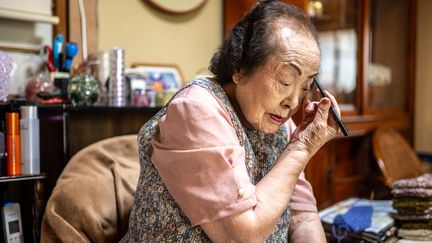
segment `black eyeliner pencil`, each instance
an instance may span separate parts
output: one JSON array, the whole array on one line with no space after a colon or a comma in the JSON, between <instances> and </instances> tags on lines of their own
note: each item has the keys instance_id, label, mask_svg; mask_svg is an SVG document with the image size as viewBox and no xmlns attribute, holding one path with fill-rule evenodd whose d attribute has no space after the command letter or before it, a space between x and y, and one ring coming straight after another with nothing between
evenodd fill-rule
<instances>
[{"instance_id":1,"label":"black eyeliner pencil","mask_svg":"<svg viewBox=\"0 0 432 243\"><path fill-rule=\"evenodd\" d=\"M333 107L333 105L330 106L330 111L336 122L344 135L345 136L349 136L349 132L344 123L336 112ZM328 97L318 83L316 79L314 79L314 81L320 92L323 97Z\"/></svg>"}]
</instances>

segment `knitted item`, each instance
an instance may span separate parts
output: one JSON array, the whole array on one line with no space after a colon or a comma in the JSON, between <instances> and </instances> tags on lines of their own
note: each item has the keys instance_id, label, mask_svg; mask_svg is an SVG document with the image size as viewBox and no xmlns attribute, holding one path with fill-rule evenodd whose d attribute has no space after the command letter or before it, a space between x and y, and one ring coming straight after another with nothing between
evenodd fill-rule
<instances>
[{"instance_id":1,"label":"knitted item","mask_svg":"<svg viewBox=\"0 0 432 243\"><path fill-rule=\"evenodd\" d=\"M420 229L406 230L408 229L399 229L398 232L398 236L405 239L412 240L420 240L425 241L427 240L432 241L432 230Z\"/></svg>"},{"instance_id":2,"label":"knitted item","mask_svg":"<svg viewBox=\"0 0 432 243\"><path fill-rule=\"evenodd\" d=\"M432 174L424 174L424 175L414 178L395 181L392 185L392 193L394 197L393 202L393 206L397 211L396 219L403 229L399 229L399 236L411 240L432 240Z\"/></svg>"},{"instance_id":3,"label":"knitted item","mask_svg":"<svg viewBox=\"0 0 432 243\"><path fill-rule=\"evenodd\" d=\"M390 192L392 193L394 197L398 198L399 197L416 197L425 198L432 197L432 188L395 188Z\"/></svg>"},{"instance_id":4,"label":"knitted item","mask_svg":"<svg viewBox=\"0 0 432 243\"><path fill-rule=\"evenodd\" d=\"M371 226L372 220L372 216L373 208L370 206L352 206L346 213L342 215L337 215L333 221L333 225L337 227L345 226L349 231L355 232L359 232Z\"/></svg>"},{"instance_id":5,"label":"knitted item","mask_svg":"<svg viewBox=\"0 0 432 243\"><path fill-rule=\"evenodd\" d=\"M332 230L333 237L337 239L338 243L341 243L343 239L344 239L348 232L356 232L354 233L360 232L371 226L372 222L372 218L373 208L370 206L352 206L347 212L342 215L340 214L335 217L333 221Z\"/></svg>"},{"instance_id":6,"label":"knitted item","mask_svg":"<svg viewBox=\"0 0 432 243\"><path fill-rule=\"evenodd\" d=\"M393 190L394 189L403 188L431 188L432 190L432 174L430 173L429 173L418 177L409 179L403 179L395 181L392 185Z\"/></svg>"},{"instance_id":7,"label":"knitted item","mask_svg":"<svg viewBox=\"0 0 432 243\"><path fill-rule=\"evenodd\" d=\"M398 213L401 210L406 210L406 212L415 212L432 213L432 198L412 198L402 197L400 198L394 198L393 201L393 208L398 209Z\"/></svg>"},{"instance_id":8,"label":"knitted item","mask_svg":"<svg viewBox=\"0 0 432 243\"><path fill-rule=\"evenodd\" d=\"M429 221L411 221L407 222L401 221L399 223L403 229L425 229L432 230L432 220L427 220Z\"/></svg>"},{"instance_id":9,"label":"knitted item","mask_svg":"<svg viewBox=\"0 0 432 243\"><path fill-rule=\"evenodd\" d=\"M432 214L402 214L402 213L398 211L398 214L396 215L395 216L397 220L402 221L410 221L423 220L427 221L432 219Z\"/></svg>"},{"instance_id":10,"label":"knitted item","mask_svg":"<svg viewBox=\"0 0 432 243\"><path fill-rule=\"evenodd\" d=\"M412 215L416 216L425 215L432 215L432 209L430 208L429 208L425 210L419 210L407 208L401 208L397 210L397 214L400 215Z\"/></svg>"}]
</instances>

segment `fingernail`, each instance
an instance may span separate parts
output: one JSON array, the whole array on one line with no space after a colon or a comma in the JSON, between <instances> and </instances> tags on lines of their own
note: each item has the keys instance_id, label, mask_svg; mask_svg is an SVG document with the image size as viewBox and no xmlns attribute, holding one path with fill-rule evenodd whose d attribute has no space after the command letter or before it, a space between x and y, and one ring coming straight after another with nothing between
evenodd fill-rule
<instances>
[{"instance_id":1,"label":"fingernail","mask_svg":"<svg viewBox=\"0 0 432 243\"><path fill-rule=\"evenodd\" d=\"M327 106L326 107L330 105L331 101L327 98L322 98L320 102L323 106Z\"/></svg>"},{"instance_id":2,"label":"fingernail","mask_svg":"<svg viewBox=\"0 0 432 243\"><path fill-rule=\"evenodd\" d=\"M330 103L330 100L327 98L322 98L321 101L321 103L325 105Z\"/></svg>"}]
</instances>

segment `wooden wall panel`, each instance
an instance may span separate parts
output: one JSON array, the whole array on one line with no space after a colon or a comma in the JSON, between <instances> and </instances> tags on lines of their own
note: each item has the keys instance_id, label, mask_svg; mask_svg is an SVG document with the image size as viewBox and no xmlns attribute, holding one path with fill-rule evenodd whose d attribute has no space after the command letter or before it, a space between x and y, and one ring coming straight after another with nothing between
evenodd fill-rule
<instances>
[{"instance_id":1,"label":"wooden wall panel","mask_svg":"<svg viewBox=\"0 0 432 243\"><path fill-rule=\"evenodd\" d=\"M81 20L78 0L69 0L68 14L69 20L68 27L69 37L69 41L77 43L79 46L79 51L73 61L73 67L77 67L86 57L83 56L83 50L81 28ZM87 36L87 54L93 53L97 51L97 42L98 38L97 31L97 0L83 0L84 4L85 12L86 16Z\"/></svg>"},{"instance_id":2,"label":"wooden wall panel","mask_svg":"<svg viewBox=\"0 0 432 243\"><path fill-rule=\"evenodd\" d=\"M68 39L68 10L67 12L69 0L56 0L52 2L54 2L53 11L54 15L59 17L60 22L56 25L54 25L54 29L53 34L54 34L53 38L54 40L55 36L61 33L65 36L66 39Z\"/></svg>"},{"instance_id":3,"label":"wooden wall panel","mask_svg":"<svg viewBox=\"0 0 432 243\"><path fill-rule=\"evenodd\" d=\"M106 138L122 135L131 134L137 134L139 130L149 118L153 116L157 110L148 112L124 110L118 109L111 111L103 110L105 111L97 111L89 109L90 110L71 110L68 114L68 124L69 122L68 130L69 134L68 153L70 158L81 149L88 145Z\"/></svg>"},{"instance_id":4,"label":"wooden wall panel","mask_svg":"<svg viewBox=\"0 0 432 243\"><path fill-rule=\"evenodd\" d=\"M332 152L334 148L329 142L315 154L315 155L309 162L305 169L305 172L307 179L311 184L313 189L314 195L317 201L319 208L323 208L332 204L332 199L328 196L333 194L333 189L331 185L331 182L333 178L333 169L331 165L334 158L334 153Z\"/></svg>"},{"instance_id":5,"label":"wooden wall panel","mask_svg":"<svg viewBox=\"0 0 432 243\"><path fill-rule=\"evenodd\" d=\"M224 20L223 18L224 24L224 35L232 28L232 26L236 23L253 7L257 0L224 0ZM292 4L298 7L303 10L305 10L307 6L306 1L302 0L281 0L284 2Z\"/></svg>"}]
</instances>

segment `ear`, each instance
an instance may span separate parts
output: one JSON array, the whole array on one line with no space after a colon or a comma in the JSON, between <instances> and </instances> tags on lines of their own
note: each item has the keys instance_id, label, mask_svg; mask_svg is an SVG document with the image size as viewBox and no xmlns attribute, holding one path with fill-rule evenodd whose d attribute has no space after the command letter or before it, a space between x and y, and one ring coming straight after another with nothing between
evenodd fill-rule
<instances>
[{"instance_id":1,"label":"ear","mask_svg":"<svg viewBox=\"0 0 432 243\"><path fill-rule=\"evenodd\" d=\"M237 71L232 75L232 79L234 83L235 84L237 84L235 85L239 84L243 75L243 71L239 70L241 71Z\"/></svg>"}]
</instances>

